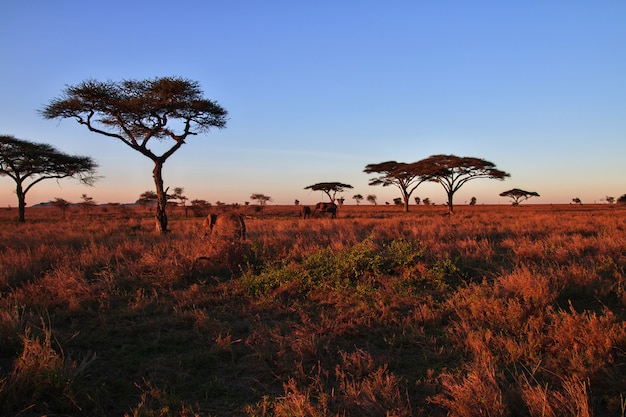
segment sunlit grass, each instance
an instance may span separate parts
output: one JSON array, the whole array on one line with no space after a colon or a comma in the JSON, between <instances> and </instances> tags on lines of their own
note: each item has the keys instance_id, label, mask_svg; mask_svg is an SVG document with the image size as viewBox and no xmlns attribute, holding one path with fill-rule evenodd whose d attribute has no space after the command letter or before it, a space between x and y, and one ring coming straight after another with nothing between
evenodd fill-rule
<instances>
[{"instance_id":1,"label":"sunlit grass","mask_svg":"<svg viewBox=\"0 0 626 417\"><path fill-rule=\"evenodd\" d=\"M65 221L54 208L29 209L26 224L16 225L9 210L0 215L0 413L10 415L249 416L340 416L623 415L626 406L624 367L626 363L626 282L626 209L607 206L461 206L451 218L444 207L412 206L409 214L393 206L342 206L337 219L298 219L297 207L267 206L262 216L251 207L238 208L246 217L248 239L243 241L202 238L200 218L184 217L182 211L170 213L171 234L156 234L148 209L95 208L93 212L68 211Z\"/></svg>"}]
</instances>

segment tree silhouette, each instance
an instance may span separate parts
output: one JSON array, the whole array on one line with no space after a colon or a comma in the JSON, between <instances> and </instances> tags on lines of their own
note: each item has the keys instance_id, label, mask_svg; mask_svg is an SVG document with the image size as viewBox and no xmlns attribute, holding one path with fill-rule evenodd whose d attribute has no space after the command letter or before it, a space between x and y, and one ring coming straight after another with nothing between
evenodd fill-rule
<instances>
[{"instance_id":1,"label":"tree silhouette","mask_svg":"<svg viewBox=\"0 0 626 417\"><path fill-rule=\"evenodd\" d=\"M53 99L41 112L44 117L50 119L72 118L93 132L118 140L152 160L154 164L153 175L157 195L156 230L166 234L168 225L166 209L167 197L163 182L162 170L165 162L171 156L184 144L187 138L213 128L223 128L226 124L226 110L214 102L203 98L203 93L197 82L177 77L164 77L145 80L127 80L119 82L108 81L102 82L91 79L74 86L67 86L60 98ZM162 144L171 140L171 144L166 145L165 151L159 154L151 145L153 139Z\"/></svg>"},{"instance_id":2,"label":"tree silhouette","mask_svg":"<svg viewBox=\"0 0 626 417\"><path fill-rule=\"evenodd\" d=\"M622 204L626 204L626 194L624 194L617 199L617 203Z\"/></svg>"},{"instance_id":3,"label":"tree silhouette","mask_svg":"<svg viewBox=\"0 0 626 417\"><path fill-rule=\"evenodd\" d=\"M376 195L371 194L366 197L366 200L372 204L377 205L377 199Z\"/></svg>"},{"instance_id":4,"label":"tree silhouette","mask_svg":"<svg viewBox=\"0 0 626 417\"><path fill-rule=\"evenodd\" d=\"M81 196L81 200L82 200L79 204L85 214L86 214L91 211L96 204L96 203L93 198L83 193Z\"/></svg>"},{"instance_id":5,"label":"tree silhouette","mask_svg":"<svg viewBox=\"0 0 626 417\"><path fill-rule=\"evenodd\" d=\"M460 157L453 155L446 155L441 154L431 156L418 162L423 165L422 171L426 173L428 180L441 184L446 192L448 208L451 215L454 212L453 199L454 194L464 185L469 181L481 178L487 178L503 180L511 175L503 171L497 169L493 163L485 160L473 157Z\"/></svg>"},{"instance_id":6,"label":"tree silhouette","mask_svg":"<svg viewBox=\"0 0 626 417\"><path fill-rule=\"evenodd\" d=\"M407 163L391 161L374 164L369 164L365 167L364 172L370 174L381 174L377 177L370 179L369 184L371 186L382 185L383 187L393 185L399 188L401 192L405 212L409 212L409 200L411 195L416 188L425 181L429 179L427 170L425 171L426 166L421 162Z\"/></svg>"},{"instance_id":7,"label":"tree silhouette","mask_svg":"<svg viewBox=\"0 0 626 417\"><path fill-rule=\"evenodd\" d=\"M272 201L271 197L259 193L255 193L250 196L251 201L252 200L258 201L259 205L258 207L258 211L260 211L262 215L263 214L263 210L266 205L267 201Z\"/></svg>"},{"instance_id":8,"label":"tree silhouette","mask_svg":"<svg viewBox=\"0 0 626 417\"><path fill-rule=\"evenodd\" d=\"M354 199L357 205L361 204L359 203L365 198L360 194L355 194L352 198Z\"/></svg>"},{"instance_id":9,"label":"tree silhouette","mask_svg":"<svg viewBox=\"0 0 626 417\"><path fill-rule=\"evenodd\" d=\"M539 197L540 195L536 192L531 192L516 188L500 193L500 196L512 198L512 205L519 205L521 202L533 197Z\"/></svg>"},{"instance_id":10,"label":"tree silhouette","mask_svg":"<svg viewBox=\"0 0 626 417\"><path fill-rule=\"evenodd\" d=\"M351 185L338 182L324 182L320 183L317 183L303 188L306 189L310 189L314 191L321 191L325 193L328 197L331 203L334 203L336 199L335 197L337 193L343 192L347 189L352 189L353 187Z\"/></svg>"},{"instance_id":11,"label":"tree silhouette","mask_svg":"<svg viewBox=\"0 0 626 417\"><path fill-rule=\"evenodd\" d=\"M185 202L189 200L188 199L183 193L184 193L184 188L182 187L175 187L174 190L173 194L169 195L167 199L171 199L178 200L178 204L183 206L184 212L185 217L188 217L188 207Z\"/></svg>"},{"instance_id":12,"label":"tree silhouette","mask_svg":"<svg viewBox=\"0 0 626 417\"><path fill-rule=\"evenodd\" d=\"M70 203L64 199L62 198L58 198L58 197L50 201L52 205L60 210L62 214L62 218L65 219L66 215L67 208L70 206Z\"/></svg>"},{"instance_id":13,"label":"tree silhouette","mask_svg":"<svg viewBox=\"0 0 626 417\"><path fill-rule=\"evenodd\" d=\"M18 222L25 223L26 194L33 186L46 179L53 179L74 178L86 185L92 186L98 178L94 176L97 165L90 157L69 155L59 151L50 145L31 142L4 135L0 137L0 176L8 176L16 182L16 193L18 200Z\"/></svg>"}]
</instances>

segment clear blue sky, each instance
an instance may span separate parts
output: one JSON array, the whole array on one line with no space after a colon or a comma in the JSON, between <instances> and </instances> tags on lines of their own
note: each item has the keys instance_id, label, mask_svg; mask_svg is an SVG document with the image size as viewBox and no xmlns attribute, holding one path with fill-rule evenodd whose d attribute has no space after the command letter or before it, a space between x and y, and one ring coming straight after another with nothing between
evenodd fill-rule
<instances>
[{"instance_id":1,"label":"clear blue sky","mask_svg":"<svg viewBox=\"0 0 626 417\"><path fill-rule=\"evenodd\" d=\"M207 98L217 101L230 112L227 128L191 138L164 166L165 186L184 188L188 199L244 203L253 192L272 196L274 204L314 203L323 199L322 193L302 189L317 182L339 181L355 187L343 196L351 203L353 194L376 194L380 203L400 196L396 188L369 187L365 165L390 160L413 162L440 152L484 158L512 175L507 181L477 180L467 183L454 198L461 205L475 195L480 203L509 203L497 194L515 187L542 194L536 203L568 203L576 196L589 203L626 193L626 2L622 0L592 1L269 1L37 1L3 0L0 4L0 134L52 144L66 153L93 156L103 177L92 189L71 180L42 182L26 195L29 206L58 197L77 203L84 192L99 203L135 201L142 192L153 189L151 161L119 142L87 131L72 120L45 120L36 112L68 86L90 78L115 81L177 75L199 82ZM422 185L413 195L442 204L446 197L439 184ZM0 177L0 206L17 206L13 182Z\"/></svg>"}]
</instances>

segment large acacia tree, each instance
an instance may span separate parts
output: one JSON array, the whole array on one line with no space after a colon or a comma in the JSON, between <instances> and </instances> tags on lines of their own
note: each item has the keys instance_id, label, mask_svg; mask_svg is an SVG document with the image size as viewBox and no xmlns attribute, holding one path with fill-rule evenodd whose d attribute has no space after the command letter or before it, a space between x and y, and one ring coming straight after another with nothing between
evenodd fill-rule
<instances>
[{"instance_id":1,"label":"large acacia tree","mask_svg":"<svg viewBox=\"0 0 626 417\"><path fill-rule=\"evenodd\" d=\"M409 211L409 200L411 195L420 184L429 179L428 171L426 170L427 166L422 162L407 163L391 161L374 164L369 164L365 167L364 172L370 174L380 174L376 177L369 180L369 186L383 185L383 187L393 185L400 189L403 200L405 213Z\"/></svg>"},{"instance_id":2,"label":"large acacia tree","mask_svg":"<svg viewBox=\"0 0 626 417\"><path fill-rule=\"evenodd\" d=\"M90 157L69 155L58 150L50 145L42 143L35 143L4 135L0 137L0 176L8 176L16 182L16 193L18 200L18 222L25 222L26 194L33 186L46 179L53 179L74 178L87 185L93 185L97 178L95 174L97 165Z\"/></svg>"},{"instance_id":3,"label":"large acacia tree","mask_svg":"<svg viewBox=\"0 0 626 417\"><path fill-rule=\"evenodd\" d=\"M176 77L164 77L146 80L126 80L119 82L108 81L104 82L91 79L74 86L67 86L61 97L53 99L41 112L44 117L50 119L72 118L93 132L116 139L154 161L153 177L157 193L156 230L164 233L168 231L168 226L166 209L167 197L163 182L162 170L165 162L171 156L184 144L187 138L213 128L223 128L226 124L227 111L215 102L204 98L198 83L187 79ZM154 141L169 143L161 153L157 152L154 147Z\"/></svg>"},{"instance_id":4,"label":"large acacia tree","mask_svg":"<svg viewBox=\"0 0 626 417\"><path fill-rule=\"evenodd\" d=\"M303 188L306 189L310 189L314 191L321 191L325 193L328 197L331 203L334 203L336 200L336 194L343 192L347 189L351 189L354 188L350 185L339 182L323 182L321 183L317 183Z\"/></svg>"},{"instance_id":5,"label":"large acacia tree","mask_svg":"<svg viewBox=\"0 0 626 417\"><path fill-rule=\"evenodd\" d=\"M428 176L430 181L437 182L442 185L446 192L448 200L449 213L453 213L453 197L456 192L469 181L481 178L487 178L503 180L511 175L503 171L496 169L495 164L483 159L472 157L460 157L453 155L433 155L419 162Z\"/></svg>"}]
</instances>

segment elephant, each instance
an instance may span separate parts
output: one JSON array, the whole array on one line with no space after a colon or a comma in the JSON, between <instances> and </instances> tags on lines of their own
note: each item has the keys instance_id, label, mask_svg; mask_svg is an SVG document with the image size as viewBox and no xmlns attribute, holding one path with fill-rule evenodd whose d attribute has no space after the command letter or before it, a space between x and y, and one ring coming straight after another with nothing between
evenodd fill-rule
<instances>
[{"instance_id":1,"label":"elephant","mask_svg":"<svg viewBox=\"0 0 626 417\"><path fill-rule=\"evenodd\" d=\"M331 218L336 218L337 209L337 205L334 203L321 202L317 203L314 211L313 212L314 215L318 210L322 213L331 213Z\"/></svg>"},{"instance_id":2,"label":"elephant","mask_svg":"<svg viewBox=\"0 0 626 417\"><path fill-rule=\"evenodd\" d=\"M299 217L305 219L310 218L311 214L311 208L308 206L301 206L300 211Z\"/></svg>"},{"instance_id":3,"label":"elephant","mask_svg":"<svg viewBox=\"0 0 626 417\"><path fill-rule=\"evenodd\" d=\"M216 214L209 214L203 224L204 236L208 236L211 235L221 237L221 238L245 240L246 238L246 226L242 215L237 213L229 212Z\"/></svg>"}]
</instances>

